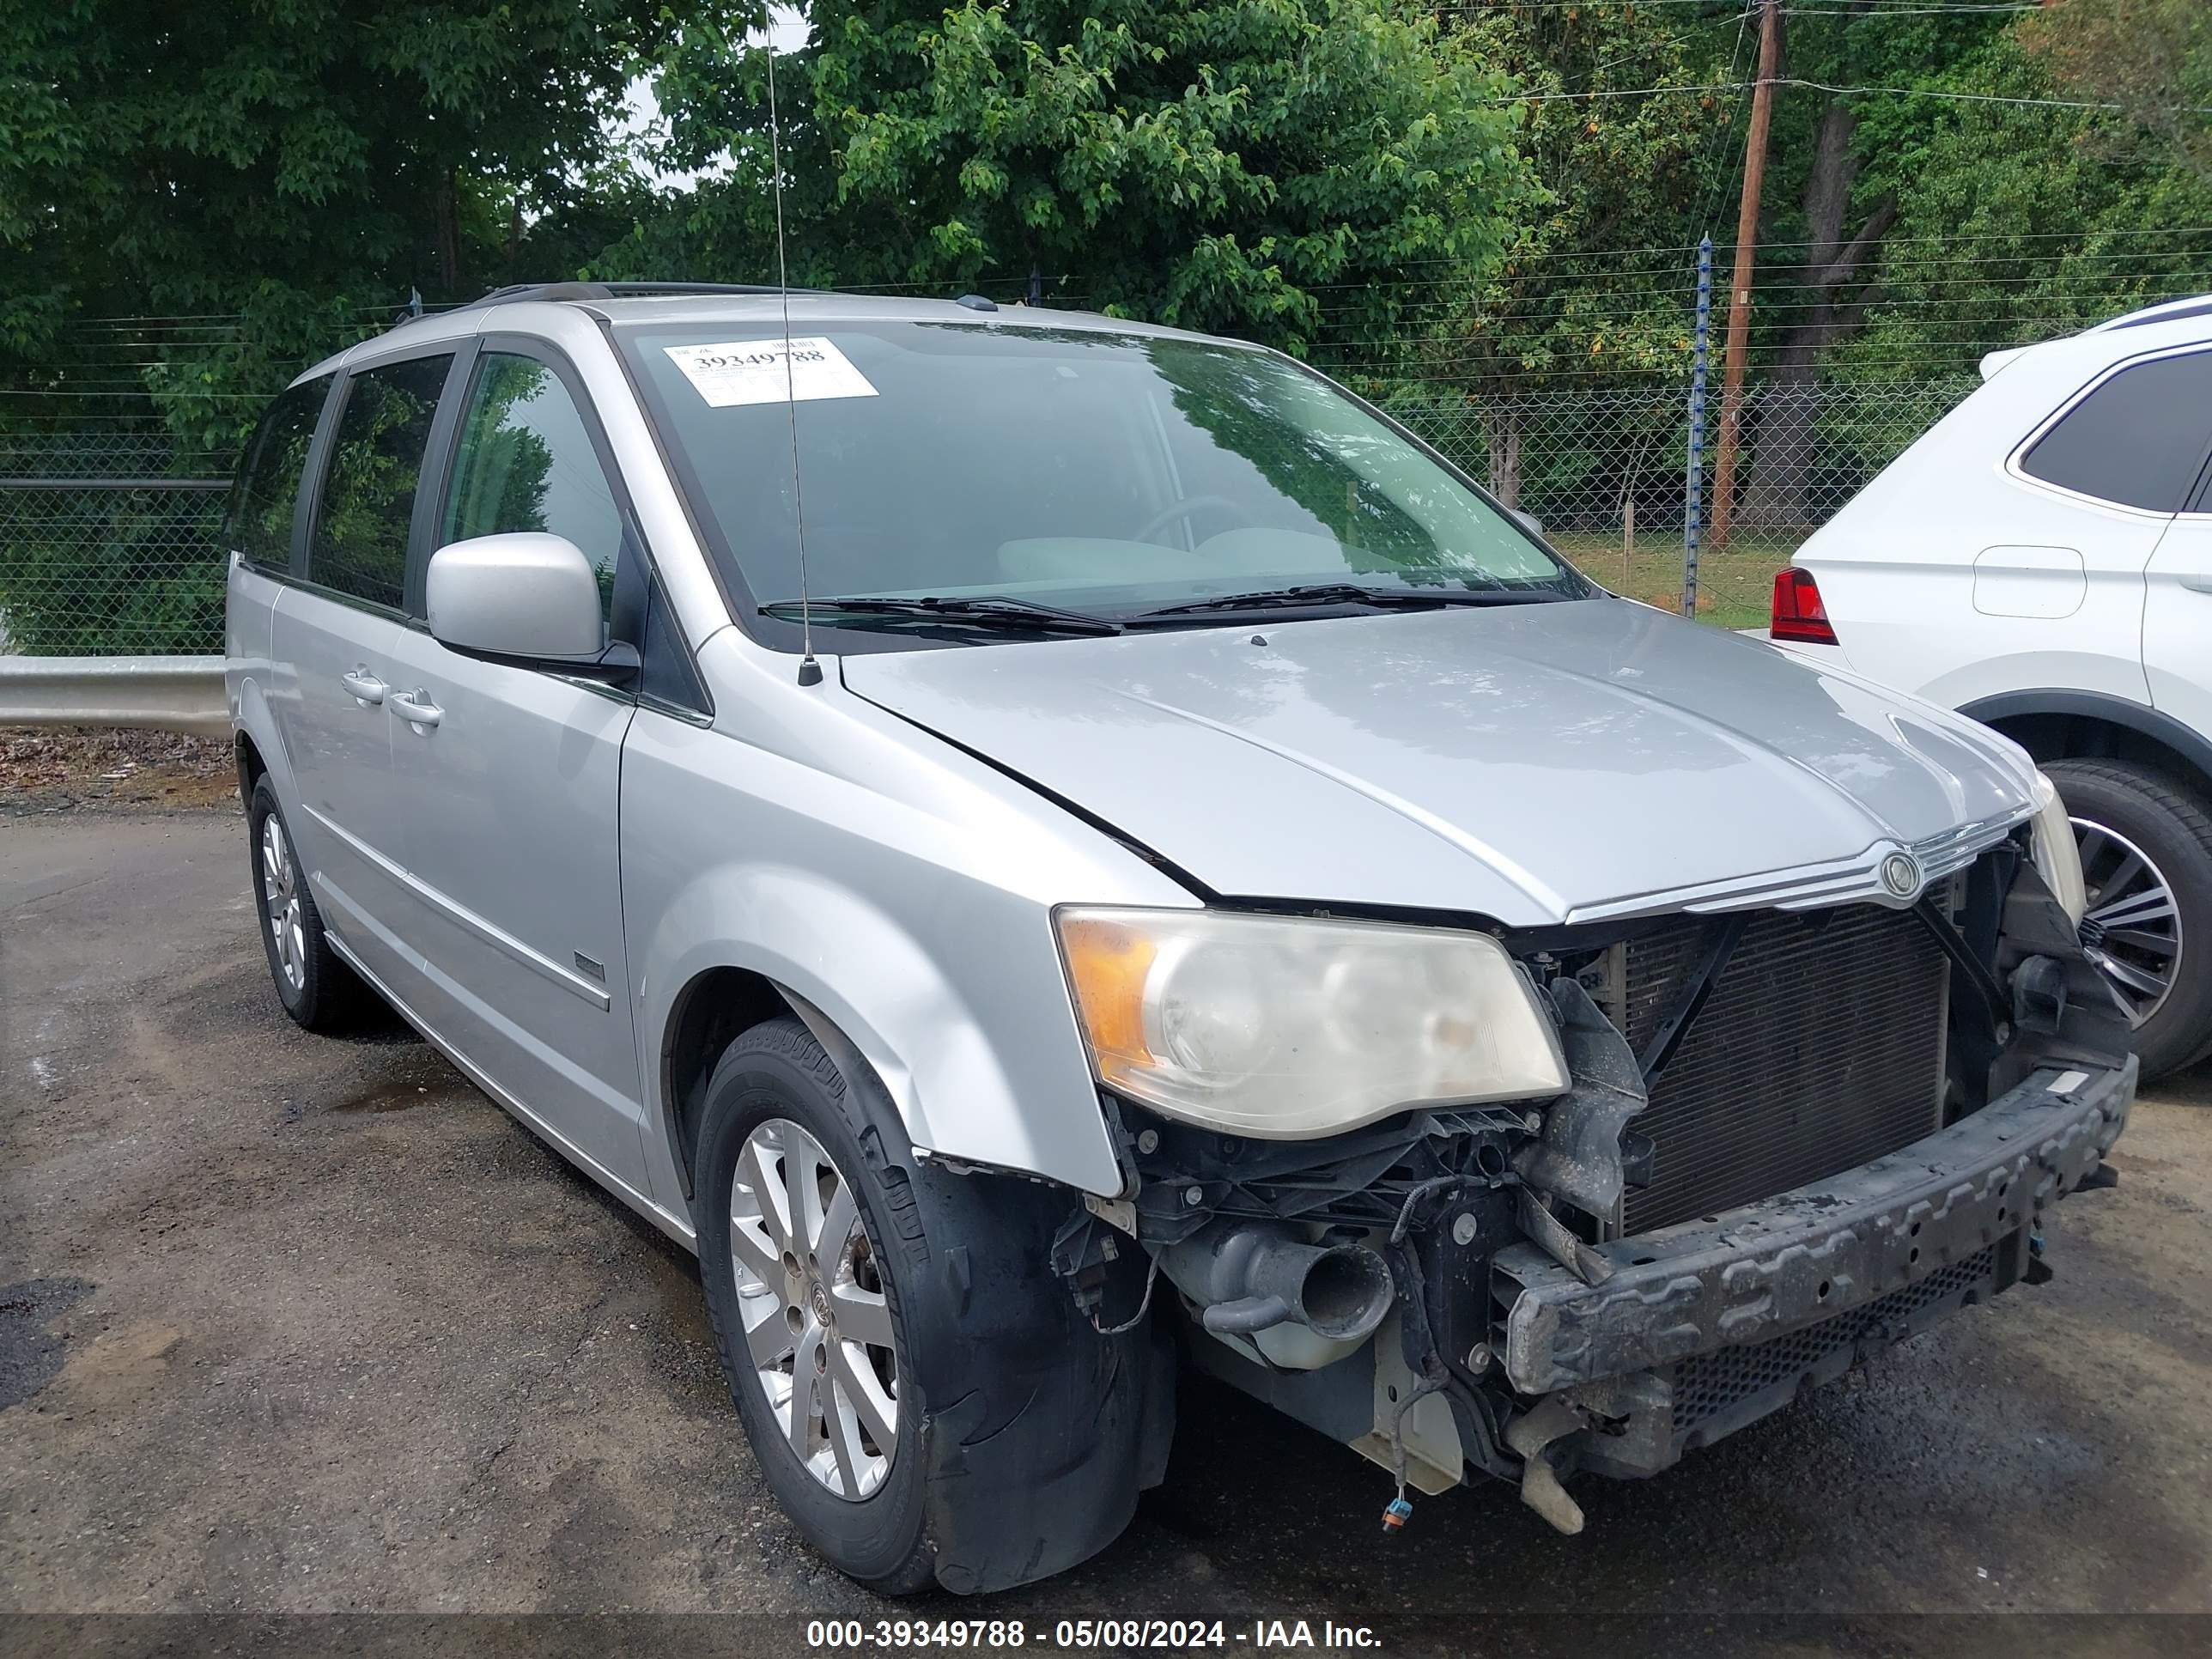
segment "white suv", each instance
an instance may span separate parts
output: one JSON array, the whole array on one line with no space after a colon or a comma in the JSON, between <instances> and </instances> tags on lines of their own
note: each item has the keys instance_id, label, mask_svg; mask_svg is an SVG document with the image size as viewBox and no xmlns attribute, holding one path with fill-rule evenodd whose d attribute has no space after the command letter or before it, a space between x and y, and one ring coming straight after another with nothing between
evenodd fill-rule
<instances>
[{"instance_id":1,"label":"white suv","mask_svg":"<svg viewBox=\"0 0 2212 1659\"><path fill-rule=\"evenodd\" d=\"M1844 665L1981 719L2023 744L2061 786L2075 823L2090 892L2083 942L2131 1010L2145 1075L2172 1070L2212 1052L2212 295L2134 312L2075 337L1989 356L1981 365L1984 382L1808 541L1775 584L1772 638L1804 655Z\"/></svg>"}]
</instances>

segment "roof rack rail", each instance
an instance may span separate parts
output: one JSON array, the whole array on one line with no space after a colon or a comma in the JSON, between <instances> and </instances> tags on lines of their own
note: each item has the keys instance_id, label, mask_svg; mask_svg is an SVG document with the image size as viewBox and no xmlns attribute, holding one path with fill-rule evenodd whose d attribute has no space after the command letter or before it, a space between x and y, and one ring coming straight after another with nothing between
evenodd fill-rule
<instances>
[{"instance_id":1,"label":"roof rack rail","mask_svg":"<svg viewBox=\"0 0 2212 1659\"><path fill-rule=\"evenodd\" d=\"M2197 295L2159 302L2111 319L2083 331L2093 333L2154 325L2212 314L2212 296Z\"/></svg>"},{"instance_id":2,"label":"roof rack rail","mask_svg":"<svg viewBox=\"0 0 2212 1659\"><path fill-rule=\"evenodd\" d=\"M660 295L772 295L782 291L773 285L635 281L596 282L570 282L515 284L495 289L455 309L526 301L572 301ZM798 294L820 294L827 290L794 288L788 291Z\"/></svg>"}]
</instances>

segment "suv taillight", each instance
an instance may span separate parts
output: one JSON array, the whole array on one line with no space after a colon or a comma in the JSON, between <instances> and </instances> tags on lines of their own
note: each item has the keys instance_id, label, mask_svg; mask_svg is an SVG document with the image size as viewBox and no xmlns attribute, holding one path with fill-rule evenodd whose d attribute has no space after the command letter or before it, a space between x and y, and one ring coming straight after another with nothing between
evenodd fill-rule
<instances>
[{"instance_id":1,"label":"suv taillight","mask_svg":"<svg viewBox=\"0 0 2212 1659\"><path fill-rule=\"evenodd\" d=\"M1839 642L1826 614L1815 579L1809 571L1791 566L1778 572L1773 584L1770 633L1774 641L1834 645Z\"/></svg>"}]
</instances>

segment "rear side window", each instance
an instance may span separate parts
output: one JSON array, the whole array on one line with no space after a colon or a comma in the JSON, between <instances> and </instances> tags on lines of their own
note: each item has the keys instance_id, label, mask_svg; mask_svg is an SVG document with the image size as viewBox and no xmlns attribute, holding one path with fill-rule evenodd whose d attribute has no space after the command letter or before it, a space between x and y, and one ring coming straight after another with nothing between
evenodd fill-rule
<instances>
[{"instance_id":1,"label":"rear side window","mask_svg":"<svg viewBox=\"0 0 2212 1659\"><path fill-rule=\"evenodd\" d=\"M283 570L290 566L295 512L307 454L333 377L325 375L288 389L276 398L263 417L246 448L234 488L226 532L226 545L263 568Z\"/></svg>"},{"instance_id":2,"label":"rear side window","mask_svg":"<svg viewBox=\"0 0 2212 1659\"><path fill-rule=\"evenodd\" d=\"M604 617L611 617L615 573L623 545L623 520L583 418L559 375L541 362L512 353L488 352L483 356L463 421L452 489L441 519L438 544L506 532L544 532L565 538L581 550L599 576Z\"/></svg>"},{"instance_id":3,"label":"rear side window","mask_svg":"<svg viewBox=\"0 0 2212 1659\"><path fill-rule=\"evenodd\" d=\"M449 354L380 366L354 374L346 390L311 538L308 576L324 587L394 610L403 605L410 522L430 429L452 358Z\"/></svg>"},{"instance_id":4,"label":"rear side window","mask_svg":"<svg viewBox=\"0 0 2212 1659\"><path fill-rule=\"evenodd\" d=\"M2099 499L2166 514L2182 510L2212 443L2212 353L2194 353L2137 364L2111 378L2074 407L2027 452L2019 465L2028 476Z\"/></svg>"}]
</instances>

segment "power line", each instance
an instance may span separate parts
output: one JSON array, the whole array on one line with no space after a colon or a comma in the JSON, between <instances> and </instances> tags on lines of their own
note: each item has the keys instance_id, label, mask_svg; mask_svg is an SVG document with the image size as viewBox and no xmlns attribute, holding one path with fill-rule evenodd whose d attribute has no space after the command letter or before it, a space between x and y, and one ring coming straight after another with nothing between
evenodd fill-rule
<instances>
[{"instance_id":1,"label":"power line","mask_svg":"<svg viewBox=\"0 0 2212 1659\"><path fill-rule=\"evenodd\" d=\"M1786 3L1782 7L1786 15L1849 16L1856 20L1875 16L1905 16L2016 13L2047 9L2039 0L2014 0L2010 3L1875 6L1870 9L1829 6L1812 6Z\"/></svg>"},{"instance_id":2,"label":"power line","mask_svg":"<svg viewBox=\"0 0 2212 1659\"><path fill-rule=\"evenodd\" d=\"M1706 179L1698 190L1698 209L1695 222L1702 233L1710 231L1712 214L1725 198L1727 181L1736 174L1737 167L1717 173L1713 170L1711 153L1705 161ZM1749 123L1739 120L1746 100L1739 96L1727 119L1715 129L1713 146L1723 160L1729 153L1730 136L1741 132L1742 155L1748 159ZM1747 40L1752 39L1747 29L1753 10L1747 4L1739 14L1736 38L1731 47L1729 71L1732 78L1740 75L1739 60Z\"/></svg>"},{"instance_id":3,"label":"power line","mask_svg":"<svg viewBox=\"0 0 2212 1659\"><path fill-rule=\"evenodd\" d=\"M2001 15L2048 9L2037 0L1996 0L1992 3L1928 3L1928 0L1899 0L1899 4L1873 3L1862 8L1788 4L1785 0L1784 11L1856 16L1936 15ZM1426 9L1438 17L1476 17L1532 11L1598 9L1607 0L1498 0L1498 3L1433 6ZM1717 6L1721 0L1611 0L1624 10L1656 5L1682 4Z\"/></svg>"},{"instance_id":4,"label":"power line","mask_svg":"<svg viewBox=\"0 0 2212 1659\"><path fill-rule=\"evenodd\" d=\"M1528 11L1566 9L1593 10L1606 3L1614 3L1623 10L1652 5L1691 5L1717 6L1722 0L1496 0L1491 3L1442 4L1424 9L1439 17L1469 17Z\"/></svg>"},{"instance_id":5,"label":"power line","mask_svg":"<svg viewBox=\"0 0 2212 1659\"><path fill-rule=\"evenodd\" d=\"M2122 226L2100 230L2034 233L2010 231L1896 235L1887 240L1892 247L2001 242L2037 243L2056 241L2120 242L2191 236L2212 237L2212 223L2172 226ZM210 329L225 328L238 343L252 343L255 337L242 327L252 320L247 313L115 313L71 319L64 326L65 336L92 328L132 332L147 325L167 325L186 319ZM1697 244L1627 246L1591 249L1563 249L1512 256L1516 259L1588 260L1604 258L1646 258L1674 253L1694 255ZM948 282L836 285L847 293L946 290L958 284ZM1455 256L1434 256L1396 261L1397 268L1408 269L1465 263ZM1054 287L1091 282L1091 273L1047 274L1042 280ZM1777 240L1758 243L1760 253L1807 248L1807 241ZM2134 254L2084 246L2081 255L2100 258L2154 258L2157 253ZM1677 267L1662 266L1599 275L1628 275ZM1007 277L994 280L1011 287L1025 283L1026 278ZM1330 284L1299 284L1310 292L1325 289ZM386 311L391 307L364 306L363 310Z\"/></svg>"},{"instance_id":6,"label":"power line","mask_svg":"<svg viewBox=\"0 0 2212 1659\"><path fill-rule=\"evenodd\" d=\"M2035 107L2119 111L2126 106L2116 102L2038 98L1958 92L1940 89L1842 86L1788 76L1777 76L1772 85L1827 92L1837 96L1879 95L1929 98L1941 100ZM1629 88L1609 88L1575 92L1528 92L1475 101L1486 106L1553 100L1579 101L1622 97L1740 91L1757 82L1727 82ZM2212 106L2191 106L2187 112L2212 113Z\"/></svg>"},{"instance_id":7,"label":"power line","mask_svg":"<svg viewBox=\"0 0 2212 1659\"><path fill-rule=\"evenodd\" d=\"M1671 94L1703 94L1742 90L1755 83L1739 81L1720 82L1587 90L1577 92L1535 91L1474 100L1480 106L1495 106L1528 102L1557 101L1580 101L1619 97L1645 96Z\"/></svg>"},{"instance_id":8,"label":"power line","mask_svg":"<svg viewBox=\"0 0 2212 1659\"><path fill-rule=\"evenodd\" d=\"M1888 95L1934 98L1945 100L2025 106L2118 111L2126 106L2115 102L2049 99L1913 88L1845 87L1800 79L1783 79L1778 84L1827 92L1838 95ZM2194 107L2190 112L2212 113L2212 106Z\"/></svg>"},{"instance_id":9,"label":"power line","mask_svg":"<svg viewBox=\"0 0 2212 1659\"><path fill-rule=\"evenodd\" d=\"M2057 303L2070 298L2094 299L2138 286L2171 288L2212 279L2212 261L2200 261L2182 270L2107 270L2103 272L1940 275L1941 264L1902 260L1878 267L1884 281L1905 285L1905 291L1880 296L1882 303L1957 303L1952 296L2018 289L2033 289L2041 295L2033 304ZM1323 317L1371 310L1371 300L1391 300L1404 307L1417 307L1485 303L1489 284L1424 282L1346 286L1322 291L1316 308ZM1504 288L1489 304L1494 307L1564 308L1578 304L1636 303L1654 296L1679 296L1687 287L1637 282L1613 285L1577 284L1543 293ZM1828 292L1834 285L1815 280L1792 279L1779 274L1759 285L1762 295Z\"/></svg>"},{"instance_id":10,"label":"power line","mask_svg":"<svg viewBox=\"0 0 2212 1659\"><path fill-rule=\"evenodd\" d=\"M1975 284L1998 286L2064 282L2071 291L2094 292L2099 281L2118 283L2151 278L2161 274L2158 270L2130 271L2114 269L2077 270L2056 268L2008 276L1973 276L1918 277L1915 280L1931 286ZM1644 279L1657 276L1681 278L1684 267L1668 265L1640 270L1591 273L1568 273L1564 280L1574 285L1558 290L1564 298L1584 294L1602 296L1647 291L1655 285ZM1347 283L1306 285L1305 293L1320 295L1442 289L1473 290L1498 283L1497 276L1386 279ZM2012 266L2032 255L1950 258L1910 258L1910 244L1900 244L1883 262L1883 270L1894 274L1989 265ZM2212 262L2212 248L2192 253L2118 253L2102 257L2116 262L2186 258ZM1787 281L1778 278L1762 284L1762 292L1799 288L1825 289L1832 285L1815 282Z\"/></svg>"}]
</instances>

